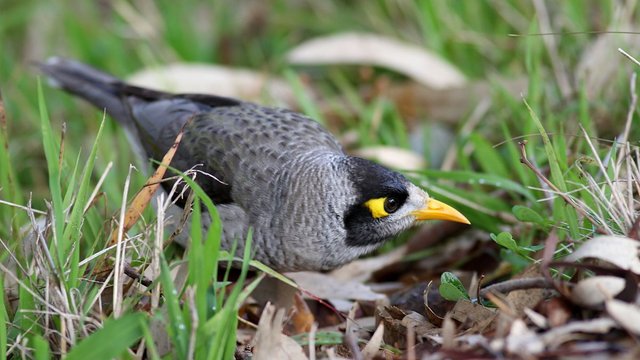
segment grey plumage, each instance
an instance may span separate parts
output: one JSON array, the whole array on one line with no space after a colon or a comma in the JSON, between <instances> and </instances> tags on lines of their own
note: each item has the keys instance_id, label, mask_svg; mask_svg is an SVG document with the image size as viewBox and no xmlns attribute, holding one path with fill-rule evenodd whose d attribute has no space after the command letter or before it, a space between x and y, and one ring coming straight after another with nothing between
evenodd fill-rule
<instances>
[{"instance_id":1,"label":"grey plumage","mask_svg":"<svg viewBox=\"0 0 640 360\"><path fill-rule=\"evenodd\" d=\"M149 158L161 159L172 144L180 129L184 127L184 137L172 165L183 172L201 163L202 170L216 177L220 182L201 175L197 180L217 205L223 224L223 247L229 249L234 241L239 241L240 246L250 226L254 232L254 258L279 270L332 269L378 247L386 239L399 233L419 220L412 214L428 201L428 196L401 175L368 161L345 155L335 138L316 122L305 116L285 109L271 108L227 98L196 94L169 94L127 85L115 78L72 60L53 58L39 67L60 87L87 100L108 113L135 135ZM364 205L367 200L388 197L397 199L401 206L398 212L379 217L372 216L373 211Z\"/></svg>"}]
</instances>

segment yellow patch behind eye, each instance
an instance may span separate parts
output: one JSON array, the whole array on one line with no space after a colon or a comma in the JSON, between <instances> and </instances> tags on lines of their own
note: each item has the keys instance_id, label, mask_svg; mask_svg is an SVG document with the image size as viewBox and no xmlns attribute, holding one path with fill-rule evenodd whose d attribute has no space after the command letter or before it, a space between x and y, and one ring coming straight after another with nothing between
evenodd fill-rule
<instances>
[{"instance_id":1,"label":"yellow patch behind eye","mask_svg":"<svg viewBox=\"0 0 640 360\"><path fill-rule=\"evenodd\" d=\"M369 200L363 204L370 210L370 211L373 218L378 218L385 217L389 215L385 210L384 208L384 204L386 199L386 197L382 197L384 198L378 198Z\"/></svg>"}]
</instances>

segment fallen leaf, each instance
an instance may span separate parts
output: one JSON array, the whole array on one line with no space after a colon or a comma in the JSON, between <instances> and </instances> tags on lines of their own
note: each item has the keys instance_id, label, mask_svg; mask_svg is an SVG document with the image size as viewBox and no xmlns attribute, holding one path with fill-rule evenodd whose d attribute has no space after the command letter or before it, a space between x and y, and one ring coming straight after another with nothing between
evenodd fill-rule
<instances>
[{"instance_id":1,"label":"fallen leaf","mask_svg":"<svg viewBox=\"0 0 640 360\"><path fill-rule=\"evenodd\" d=\"M380 323L371 338L362 350L362 354L364 359L371 359L375 358L379 351L382 341L384 333L384 324Z\"/></svg>"},{"instance_id":2,"label":"fallen leaf","mask_svg":"<svg viewBox=\"0 0 640 360\"><path fill-rule=\"evenodd\" d=\"M124 216L125 222L123 226L123 234L127 232L136 223L151 200L156 191L159 187L163 178L167 168L170 164L180 144L183 134L182 129L176 137L174 142L162 159L161 164L155 171L142 188L136 195L126 210L125 217ZM118 230L117 228L112 232L111 239L108 245L109 246L115 245L118 240Z\"/></svg>"},{"instance_id":3,"label":"fallen leaf","mask_svg":"<svg viewBox=\"0 0 640 360\"><path fill-rule=\"evenodd\" d=\"M385 295L373 292L368 286L358 282L340 280L328 275L316 272L297 272L293 273L286 273L285 275L293 280L298 284L300 288L320 298L329 299L334 299L372 301L387 299Z\"/></svg>"},{"instance_id":4,"label":"fallen leaf","mask_svg":"<svg viewBox=\"0 0 640 360\"><path fill-rule=\"evenodd\" d=\"M353 155L376 161L381 164L394 169L413 171L422 170L426 168L427 164L424 158L420 155L410 150L389 146L374 146L357 149L353 151Z\"/></svg>"},{"instance_id":5,"label":"fallen leaf","mask_svg":"<svg viewBox=\"0 0 640 360\"><path fill-rule=\"evenodd\" d=\"M267 277L258 285L257 289L253 292L252 296L258 303L263 304L268 302L274 305L278 308L291 308L294 304L294 299L296 295L300 290L297 286L295 287L283 282L279 279L272 277Z\"/></svg>"},{"instance_id":6,"label":"fallen leaf","mask_svg":"<svg viewBox=\"0 0 640 360\"><path fill-rule=\"evenodd\" d=\"M266 99L278 105L291 105L295 103L294 92L285 80L267 74L245 69L233 68L216 65L196 63L177 63L169 65L142 70L130 76L127 80L134 85L152 88L154 89L179 93L199 93L238 98L249 101L262 101Z\"/></svg>"},{"instance_id":7,"label":"fallen leaf","mask_svg":"<svg viewBox=\"0 0 640 360\"><path fill-rule=\"evenodd\" d=\"M518 290L512 291L507 295L507 299L512 306L513 311L515 312L516 316L520 316L524 314L524 309L529 308L533 308L544 299L544 289L528 289L526 290Z\"/></svg>"},{"instance_id":8,"label":"fallen leaf","mask_svg":"<svg viewBox=\"0 0 640 360\"><path fill-rule=\"evenodd\" d=\"M411 349L411 343L422 343L430 336L440 334L441 329L430 322L422 315L416 312L410 312L401 320L401 324L406 328L407 348Z\"/></svg>"},{"instance_id":9,"label":"fallen leaf","mask_svg":"<svg viewBox=\"0 0 640 360\"><path fill-rule=\"evenodd\" d=\"M565 342L575 340L575 333L584 333L607 334L611 329L616 327L616 323L612 319L608 318L601 318L584 321L574 321L562 326L554 328L541 335L543 342L549 347L556 347Z\"/></svg>"},{"instance_id":10,"label":"fallen leaf","mask_svg":"<svg viewBox=\"0 0 640 360\"><path fill-rule=\"evenodd\" d=\"M571 292L571 300L577 304L586 307L596 307L602 304L606 301L613 298L623 290L625 286L625 280L615 276L596 276L579 281L573 288Z\"/></svg>"},{"instance_id":11,"label":"fallen leaf","mask_svg":"<svg viewBox=\"0 0 640 360\"><path fill-rule=\"evenodd\" d=\"M537 312L533 310L528 308L524 308L524 314L528 317L530 321L538 327L542 329L544 329L548 328L548 322L546 318L544 316Z\"/></svg>"},{"instance_id":12,"label":"fallen leaf","mask_svg":"<svg viewBox=\"0 0 640 360\"><path fill-rule=\"evenodd\" d=\"M575 261L586 258L594 258L606 261L622 269L631 271L636 274L640 274L640 259L638 255L638 251L640 247L640 242L625 237L615 236L599 236L591 239L582 244L578 249L566 258L569 261Z\"/></svg>"},{"instance_id":13,"label":"fallen leaf","mask_svg":"<svg viewBox=\"0 0 640 360\"><path fill-rule=\"evenodd\" d=\"M349 32L312 39L299 45L288 53L287 58L290 63L300 65L353 64L378 66L394 70L407 76L420 83L433 88L438 89L460 86L466 83L465 77L460 71L438 56L421 47L403 43L395 39L375 34Z\"/></svg>"},{"instance_id":14,"label":"fallen leaf","mask_svg":"<svg viewBox=\"0 0 640 360\"><path fill-rule=\"evenodd\" d=\"M538 354L544 350L545 346L542 340L538 334L527 327L523 320L517 319L513 321L509 334L506 339L506 347L507 351L513 354L518 354L522 357L526 358L529 355Z\"/></svg>"},{"instance_id":15,"label":"fallen leaf","mask_svg":"<svg viewBox=\"0 0 640 360\"><path fill-rule=\"evenodd\" d=\"M275 306L269 304L265 308L259 322L257 331L255 337L254 356L254 360L288 359L296 360L301 359L308 359L300 345L292 339L282 333L282 327L285 310L281 308L276 311Z\"/></svg>"},{"instance_id":16,"label":"fallen leaf","mask_svg":"<svg viewBox=\"0 0 640 360\"><path fill-rule=\"evenodd\" d=\"M360 282L368 281L375 272L399 261L406 255L406 246L402 246L392 251L376 256L368 258L356 260L329 273L330 276L336 279L345 281L350 280Z\"/></svg>"},{"instance_id":17,"label":"fallen leaf","mask_svg":"<svg viewBox=\"0 0 640 360\"><path fill-rule=\"evenodd\" d=\"M160 186L162 180L167 168L170 164L178 148L183 136L183 132L181 129L172 145L165 154L160 164L139 192L135 196L125 211L121 234L119 225L112 230L107 247L113 246L124 240L124 236L137 222ZM98 262L92 273L96 275L98 279L104 279L111 270L112 265L107 264L106 257L103 256Z\"/></svg>"},{"instance_id":18,"label":"fallen leaf","mask_svg":"<svg viewBox=\"0 0 640 360\"><path fill-rule=\"evenodd\" d=\"M426 318L422 315L416 312L410 312L401 320L402 324L408 328L411 327L417 327L426 326L430 328L433 328L434 326L428 322Z\"/></svg>"},{"instance_id":19,"label":"fallen leaf","mask_svg":"<svg viewBox=\"0 0 640 360\"><path fill-rule=\"evenodd\" d=\"M640 335L640 307L637 305L628 303L614 299L606 301L605 305L607 312L618 324L627 330L637 335Z\"/></svg>"},{"instance_id":20,"label":"fallen leaf","mask_svg":"<svg viewBox=\"0 0 640 360\"><path fill-rule=\"evenodd\" d=\"M376 307L375 316L377 322L384 324L385 330L383 337L385 343L398 348L405 348L407 343L407 330L406 326L403 322L403 320L408 314L404 311L398 308L391 306Z\"/></svg>"},{"instance_id":21,"label":"fallen leaf","mask_svg":"<svg viewBox=\"0 0 640 360\"><path fill-rule=\"evenodd\" d=\"M467 329L472 328L481 329L487 326L495 317L497 313L495 310L487 308L481 305L472 303L472 302L464 300L459 300L451 311L451 318L461 323L461 327Z\"/></svg>"},{"instance_id":22,"label":"fallen leaf","mask_svg":"<svg viewBox=\"0 0 640 360\"><path fill-rule=\"evenodd\" d=\"M455 336L456 330L456 326L452 318L451 313L447 313L443 321L442 328L442 349L454 349L456 345Z\"/></svg>"}]
</instances>

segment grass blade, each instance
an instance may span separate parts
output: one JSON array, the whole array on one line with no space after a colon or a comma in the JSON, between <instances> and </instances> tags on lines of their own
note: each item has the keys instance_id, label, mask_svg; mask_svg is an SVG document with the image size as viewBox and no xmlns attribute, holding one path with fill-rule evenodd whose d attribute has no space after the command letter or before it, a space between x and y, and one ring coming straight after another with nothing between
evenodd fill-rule
<instances>
[{"instance_id":1,"label":"grass blade","mask_svg":"<svg viewBox=\"0 0 640 360\"><path fill-rule=\"evenodd\" d=\"M90 185L91 177L97 153L98 145L100 141L104 126L105 119L103 116L97 135L86 163L80 180L80 184L72 211L67 225L64 232L64 238L68 240L71 244L77 244L82 234L82 226L84 219L84 205L87 201L91 191ZM71 259L69 280L68 283L70 289L78 286L78 274L79 252L80 246L76 245Z\"/></svg>"},{"instance_id":2,"label":"grass blade","mask_svg":"<svg viewBox=\"0 0 640 360\"><path fill-rule=\"evenodd\" d=\"M445 171L430 169L419 171L419 173L434 179L442 179L455 181L459 183L464 183L472 185L482 185L491 186L520 194L530 201L534 201L536 200L531 191L518 183L499 175L486 173L480 173L469 171Z\"/></svg>"},{"instance_id":3,"label":"grass blade","mask_svg":"<svg viewBox=\"0 0 640 360\"><path fill-rule=\"evenodd\" d=\"M46 360L51 359L50 349L49 348L49 343L41 336L35 334L31 336L30 340L33 345L35 357L36 360Z\"/></svg>"},{"instance_id":4,"label":"grass blade","mask_svg":"<svg viewBox=\"0 0 640 360\"><path fill-rule=\"evenodd\" d=\"M9 324L8 319L8 315L6 311L5 300L4 282L4 278L0 276L0 294L2 294L0 297L0 359L6 359L7 341L7 325Z\"/></svg>"},{"instance_id":5,"label":"grass blade","mask_svg":"<svg viewBox=\"0 0 640 360\"><path fill-rule=\"evenodd\" d=\"M180 302L178 297L178 293L173 283L169 267L163 256L161 258L161 282L166 305L168 313L169 330L169 334L172 339L175 346L176 356L179 358L186 358L187 354L188 335L186 324L180 308Z\"/></svg>"},{"instance_id":6,"label":"grass blade","mask_svg":"<svg viewBox=\"0 0 640 360\"><path fill-rule=\"evenodd\" d=\"M551 175L551 179L554 184L561 192L566 193L568 188L554 145L551 141L545 129L537 115L529 105L525 99L524 103L529 112L531 118L542 138L550 169ZM559 199L554 202L553 208L555 216L560 221L564 220L569 224L569 228L572 238L576 239L580 237L577 217L575 211L569 207L566 207L562 200Z\"/></svg>"},{"instance_id":7,"label":"grass blade","mask_svg":"<svg viewBox=\"0 0 640 360\"><path fill-rule=\"evenodd\" d=\"M55 241L50 244L51 252L57 255L57 264L61 269L64 264L65 255L69 245L63 238L64 210L60 180L59 153L60 147L56 140L52 130L47 109L45 103L44 96L40 80L38 78L37 88L42 137L47 166L49 177L49 188L52 199L53 220L52 227L54 239L57 239L58 244Z\"/></svg>"},{"instance_id":8,"label":"grass blade","mask_svg":"<svg viewBox=\"0 0 640 360\"><path fill-rule=\"evenodd\" d=\"M142 313L130 313L124 315L117 319L107 320L102 328L98 330L72 348L65 360L102 359L106 359L115 358L119 356L142 337L143 333L142 326L145 319L146 315Z\"/></svg>"}]
</instances>

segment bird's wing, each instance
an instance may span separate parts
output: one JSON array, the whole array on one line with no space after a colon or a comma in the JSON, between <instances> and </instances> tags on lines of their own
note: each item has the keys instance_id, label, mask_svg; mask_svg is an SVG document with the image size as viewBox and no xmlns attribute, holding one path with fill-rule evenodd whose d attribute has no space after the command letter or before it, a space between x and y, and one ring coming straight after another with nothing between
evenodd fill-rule
<instances>
[{"instance_id":1,"label":"bird's wing","mask_svg":"<svg viewBox=\"0 0 640 360\"><path fill-rule=\"evenodd\" d=\"M81 97L107 112L137 137L149 157L159 161L172 145L181 128L185 129L183 140L174 158L172 166L182 171L201 165L200 169L214 176L218 181L201 175L197 181L216 203L233 202L232 187L239 187L238 192L267 191L272 177L282 170L284 165L296 157L309 152L342 152L341 147L332 135L310 118L287 110L265 107L228 98L201 94L173 94L129 85L110 75L73 60L58 58L52 58L38 66L57 85L70 92Z\"/></svg>"},{"instance_id":2,"label":"bird's wing","mask_svg":"<svg viewBox=\"0 0 640 360\"><path fill-rule=\"evenodd\" d=\"M216 203L237 201L239 196L252 201L272 191L269 187L275 177L283 172L289 162L302 154L314 152L342 152L340 145L321 125L306 116L286 110L239 102L235 105L214 107L194 100L191 96L176 95L172 97L150 102L138 102L134 99L130 101L134 120L138 127L138 134L149 156L159 160L172 144L179 131L184 127L184 137L172 165L183 171L196 166L214 176L217 180L201 176L199 182Z\"/></svg>"}]
</instances>

